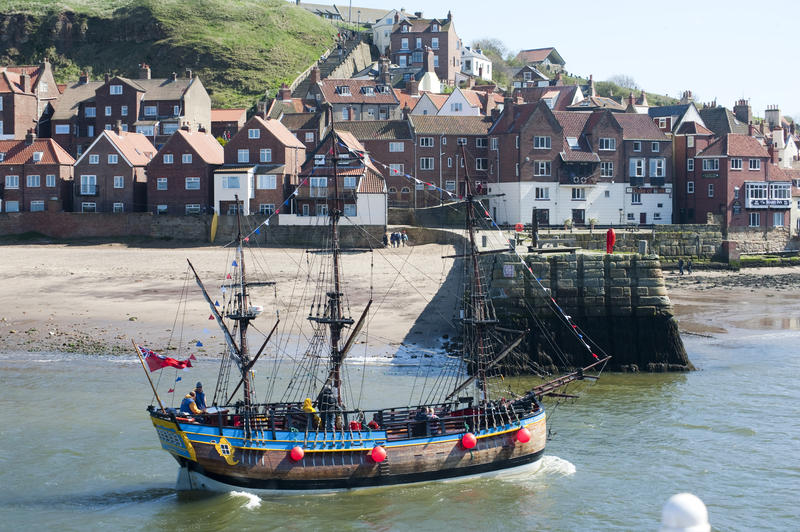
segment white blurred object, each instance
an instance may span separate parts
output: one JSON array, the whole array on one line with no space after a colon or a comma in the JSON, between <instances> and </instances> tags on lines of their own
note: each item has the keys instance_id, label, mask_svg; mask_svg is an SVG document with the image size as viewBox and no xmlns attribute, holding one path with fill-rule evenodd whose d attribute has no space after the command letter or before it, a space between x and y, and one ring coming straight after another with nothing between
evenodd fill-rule
<instances>
[{"instance_id":1,"label":"white blurred object","mask_svg":"<svg viewBox=\"0 0 800 532\"><path fill-rule=\"evenodd\" d=\"M704 503L695 495L688 493L681 493L671 496L662 508L662 522L659 532L710 532L711 528L709 522L707 509Z\"/></svg>"}]
</instances>

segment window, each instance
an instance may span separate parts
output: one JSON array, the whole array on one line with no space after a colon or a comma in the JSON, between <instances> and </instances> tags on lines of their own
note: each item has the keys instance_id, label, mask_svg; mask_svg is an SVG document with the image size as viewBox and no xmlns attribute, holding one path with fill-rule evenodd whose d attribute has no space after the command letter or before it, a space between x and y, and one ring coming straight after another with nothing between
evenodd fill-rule
<instances>
[{"instance_id":1,"label":"window","mask_svg":"<svg viewBox=\"0 0 800 532\"><path fill-rule=\"evenodd\" d=\"M394 163L393 164L389 164L390 175L400 175L404 174L404 164Z\"/></svg>"},{"instance_id":2,"label":"window","mask_svg":"<svg viewBox=\"0 0 800 532\"><path fill-rule=\"evenodd\" d=\"M14 212L19 212L19 202L17 201L6 201L5 204L5 212L9 213Z\"/></svg>"},{"instance_id":3,"label":"window","mask_svg":"<svg viewBox=\"0 0 800 532\"><path fill-rule=\"evenodd\" d=\"M277 182L276 175L272 174L264 175L259 174L257 177L256 189L276 189L276 184Z\"/></svg>"},{"instance_id":4,"label":"window","mask_svg":"<svg viewBox=\"0 0 800 532\"><path fill-rule=\"evenodd\" d=\"M433 60L433 65L434 67L438 67L439 65L439 57L438 55L434 55Z\"/></svg>"},{"instance_id":5,"label":"window","mask_svg":"<svg viewBox=\"0 0 800 532\"><path fill-rule=\"evenodd\" d=\"M629 221L633 221L635 220L634 215L634 213L627 213L626 218Z\"/></svg>"},{"instance_id":6,"label":"window","mask_svg":"<svg viewBox=\"0 0 800 532\"><path fill-rule=\"evenodd\" d=\"M659 128L664 128L667 126L667 122L666 118L662 118L664 117L658 119L658 124Z\"/></svg>"},{"instance_id":7,"label":"window","mask_svg":"<svg viewBox=\"0 0 800 532\"><path fill-rule=\"evenodd\" d=\"M450 192L454 192L456 189L456 181L454 180L446 180L445 183L445 190Z\"/></svg>"},{"instance_id":8,"label":"window","mask_svg":"<svg viewBox=\"0 0 800 532\"><path fill-rule=\"evenodd\" d=\"M519 163L515 163L515 176L519 177Z\"/></svg>"},{"instance_id":9,"label":"window","mask_svg":"<svg viewBox=\"0 0 800 532\"><path fill-rule=\"evenodd\" d=\"M585 189L581 188L572 188L571 191L572 200L585 200Z\"/></svg>"},{"instance_id":10,"label":"window","mask_svg":"<svg viewBox=\"0 0 800 532\"><path fill-rule=\"evenodd\" d=\"M410 188L408 187L402 187L400 192L403 194L407 194L410 193Z\"/></svg>"},{"instance_id":11,"label":"window","mask_svg":"<svg viewBox=\"0 0 800 532\"><path fill-rule=\"evenodd\" d=\"M4 110L3 109L3 99L1 95L0 97L0 111ZM1 130L0 132L1 134Z\"/></svg>"},{"instance_id":12,"label":"window","mask_svg":"<svg viewBox=\"0 0 800 532\"><path fill-rule=\"evenodd\" d=\"M344 189L355 189L357 185L357 177L353 176L345 176L343 181L343 185Z\"/></svg>"},{"instance_id":13,"label":"window","mask_svg":"<svg viewBox=\"0 0 800 532\"><path fill-rule=\"evenodd\" d=\"M173 164L173 154L170 154L168 153L163 155L163 163L166 164Z\"/></svg>"},{"instance_id":14,"label":"window","mask_svg":"<svg viewBox=\"0 0 800 532\"><path fill-rule=\"evenodd\" d=\"M415 183L415 190L422 190L424 189L424 185L423 182L419 181Z\"/></svg>"},{"instance_id":15,"label":"window","mask_svg":"<svg viewBox=\"0 0 800 532\"><path fill-rule=\"evenodd\" d=\"M327 197L327 177L312 177L309 179L310 193L311 197Z\"/></svg>"},{"instance_id":16,"label":"window","mask_svg":"<svg viewBox=\"0 0 800 532\"><path fill-rule=\"evenodd\" d=\"M650 177L665 177L665 158L654 158L650 160Z\"/></svg>"},{"instance_id":17,"label":"window","mask_svg":"<svg viewBox=\"0 0 800 532\"><path fill-rule=\"evenodd\" d=\"M750 213L749 214L749 226L752 227L757 227L761 225L760 222L760 213L756 212L752 212Z\"/></svg>"},{"instance_id":18,"label":"window","mask_svg":"<svg viewBox=\"0 0 800 532\"><path fill-rule=\"evenodd\" d=\"M609 162L603 161L605 162L601 162L601 177L614 177L614 162Z\"/></svg>"},{"instance_id":19,"label":"window","mask_svg":"<svg viewBox=\"0 0 800 532\"><path fill-rule=\"evenodd\" d=\"M185 190L200 190L200 177L185 177Z\"/></svg>"},{"instance_id":20,"label":"window","mask_svg":"<svg viewBox=\"0 0 800 532\"><path fill-rule=\"evenodd\" d=\"M534 166L534 171L535 169L534 175L539 176L549 176L551 169L551 161L535 161Z\"/></svg>"},{"instance_id":21,"label":"window","mask_svg":"<svg viewBox=\"0 0 800 532\"><path fill-rule=\"evenodd\" d=\"M703 159L702 166L703 171L719 171L719 159L713 158L715 159Z\"/></svg>"},{"instance_id":22,"label":"window","mask_svg":"<svg viewBox=\"0 0 800 532\"><path fill-rule=\"evenodd\" d=\"M438 24L433 24L432 27L432 32L440 32Z\"/></svg>"},{"instance_id":23,"label":"window","mask_svg":"<svg viewBox=\"0 0 800 532\"><path fill-rule=\"evenodd\" d=\"M114 95L121 95L122 93L122 85L115 84L109 86L109 94Z\"/></svg>"},{"instance_id":24,"label":"window","mask_svg":"<svg viewBox=\"0 0 800 532\"><path fill-rule=\"evenodd\" d=\"M313 132L306 132L305 135L305 142L308 143L314 142L315 136Z\"/></svg>"},{"instance_id":25,"label":"window","mask_svg":"<svg viewBox=\"0 0 800 532\"><path fill-rule=\"evenodd\" d=\"M19 189L19 175L7 175L5 178L5 189Z\"/></svg>"},{"instance_id":26,"label":"window","mask_svg":"<svg viewBox=\"0 0 800 532\"><path fill-rule=\"evenodd\" d=\"M609 190L605 190L604 193L604 197L606 198L610 198L611 195Z\"/></svg>"},{"instance_id":27,"label":"window","mask_svg":"<svg viewBox=\"0 0 800 532\"><path fill-rule=\"evenodd\" d=\"M730 163L730 168L733 170L741 170L742 168L742 159L740 158L731 158Z\"/></svg>"},{"instance_id":28,"label":"window","mask_svg":"<svg viewBox=\"0 0 800 532\"><path fill-rule=\"evenodd\" d=\"M357 209L356 204L352 203L346 203L344 206L344 215L350 217L355 217L357 214Z\"/></svg>"},{"instance_id":29,"label":"window","mask_svg":"<svg viewBox=\"0 0 800 532\"><path fill-rule=\"evenodd\" d=\"M715 184L711 183L709 184L708 185L708 197L713 198L714 196L714 185Z\"/></svg>"},{"instance_id":30,"label":"window","mask_svg":"<svg viewBox=\"0 0 800 532\"><path fill-rule=\"evenodd\" d=\"M633 144L633 151L636 152L641 152L642 148L642 146L641 141L634 141Z\"/></svg>"},{"instance_id":31,"label":"window","mask_svg":"<svg viewBox=\"0 0 800 532\"><path fill-rule=\"evenodd\" d=\"M45 209L44 201L42 200L34 200L30 202L30 212L43 212Z\"/></svg>"},{"instance_id":32,"label":"window","mask_svg":"<svg viewBox=\"0 0 800 532\"><path fill-rule=\"evenodd\" d=\"M448 168L452 168L452 162L453 164L452 157L448 157L447 160L447 166Z\"/></svg>"},{"instance_id":33,"label":"window","mask_svg":"<svg viewBox=\"0 0 800 532\"><path fill-rule=\"evenodd\" d=\"M400 63L398 63L400 67L406 67L408 59L406 55L400 55L399 57L398 55L399 62Z\"/></svg>"},{"instance_id":34,"label":"window","mask_svg":"<svg viewBox=\"0 0 800 532\"><path fill-rule=\"evenodd\" d=\"M695 190L695 183L692 181L688 181L687 184L687 194L694 194Z\"/></svg>"},{"instance_id":35,"label":"window","mask_svg":"<svg viewBox=\"0 0 800 532\"><path fill-rule=\"evenodd\" d=\"M389 151L392 152L403 152L404 150L404 143L402 142L390 142L389 145Z\"/></svg>"},{"instance_id":36,"label":"window","mask_svg":"<svg viewBox=\"0 0 800 532\"><path fill-rule=\"evenodd\" d=\"M535 190L535 199L538 200L549 200L549 188L540 187L536 187Z\"/></svg>"},{"instance_id":37,"label":"window","mask_svg":"<svg viewBox=\"0 0 800 532\"><path fill-rule=\"evenodd\" d=\"M692 148L690 147L694 147L695 143L694 140L694 136L690 136L687 136L687 147Z\"/></svg>"},{"instance_id":38,"label":"window","mask_svg":"<svg viewBox=\"0 0 800 532\"><path fill-rule=\"evenodd\" d=\"M616 151L616 138L599 138L599 150L604 151Z\"/></svg>"},{"instance_id":39,"label":"window","mask_svg":"<svg viewBox=\"0 0 800 532\"><path fill-rule=\"evenodd\" d=\"M180 116L180 106L178 105L174 105L173 108L173 116L178 117L176 116Z\"/></svg>"},{"instance_id":40,"label":"window","mask_svg":"<svg viewBox=\"0 0 800 532\"><path fill-rule=\"evenodd\" d=\"M661 220L661 213L659 212L655 212L653 215L653 219L656 220Z\"/></svg>"},{"instance_id":41,"label":"window","mask_svg":"<svg viewBox=\"0 0 800 532\"><path fill-rule=\"evenodd\" d=\"M60 124L55 126L55 134L70 134L70 126L67 124Z\"/></svg>"},{"instance_id":42,"label":"window","mask_svg":"<svg viewBox=\"0 0 800 532\"><path fill-rule=\"evenodd\" d=\"M746 195L747 199L767 199L767 183L746 183Z\"/></svg>"},{"instance_id":43,"label":"window","mask_svg":"<svg viewBox=\"0 0 800 532\"><path fill-rule=\"evenodd\" d=\"M157 178L157 190L168 190L168 183L167 178Z\"/></svg>"},{"instance_id":44,"label":"window","mask_svg":"<svg viewBox=\"0 0 800 532\"><path fill-rule=\"evenodd\" d=\"M154 126L150 125L137 125L136 128L136 132L142 134L146 136L153 136L155 130Z\"/></svg>"},{"instance_id":45,"label":"window","mask_svg":"<svg viewBox=\"0 0 800 532\"><path fill-rule=\"evenodd\" d=\"M770 199L782 199L791 200L791 183L770 183L769 187L770 195ZM785 205L788 207L790 202L788 200Z\"/></svg>"},{"instance_id":46,"label":"window","mask_svg":"<svg viewBox=\"0 0 800 532\"><path fill-rule=\"evenodd\" d=\"M453 112L461 112L463 107L462 106L462 102L454 102L450 104L450 111Z\"/></svg>"},{"instance_id":47,"label":"window","mask_svg":"<svg viewBox=\"0 0 800 532\"><path fill-rule=\"evenodd\" d=\"M491 138L491 149L497 151L498 149L498 138L494 137L495 138Z\"/></svg>"},{"instance_id":48,"label":"window","mask_svg":"<svg viewBox=\"0 0 800 532\"><path fill-rule=\"evenodd\" d=\"M118 163L118 155L116 154L108 154L107 159L107 161L109 165Z\"/></svg>"},{"instance_id":49,"label":"window","mask_svg":"<svg viewBox=\"0 0 800 532\"><path fill-rule=\"evenodd\" d=\"M433 37L431 41L431 48L434 50L438 50L439 48L439 41L438 37Z\"/></svg>"},{"instance_id":50,"label":"window","mask_svg":"<svg viewBox=\"0 0 800 532\"><path fill-rule=\"evenodd\" d=\"M85 110L85 117L90 118L96 117L96 108L94 107L86 107Z\"/></svg>"},{"instance_id":51,"label":"window","mask_svg":"<svg viewBox=\"0 0 800 532\"><path fill-rule=\"evenodd\" d=\"M476 158L475 160L476 164L476 168L475 169L479 171L487 171L488 169L488 158Z\"/></svg>"},{"instance_id":52,"label":"window","mask_svg":"<svg viewBox=\"0 0 800 532\"><path fill-rule=\"evenodd\" d=\"M549 136L534 136L534 149L551 149L551 140Z\"/></svg>"},{"instance_id":53,"label":"window","mask_svg":"<svg viewBox=\"0 0 800 532\"><path fill-rule=\"evenodd\" d=\"M266 216L270 216L274 214L275 212L275 205L270 203L271 204L260 204L259 207L259 213L262 215Z\"/></svg>"},{"instance_id":54,"label":"window","mask_svg":"<svg viewBox=\"0 0 800 532\"><path fill-rule=\"evenodd\" d=\"M81 207L81 212L86 213L92 213L97 212L96 206L96 202L82 202Z\"/></svg>"},{"instance_id":55,"label":"window","mask_svg":"<svg viewBox=\"0 0 800 532\"><path fill-rule=\"evenodd\" d=\"M97 193L97 184L96 175L80 175L80 195L93 195Z\"/></svg>"},{"instance_id":56,"label":"window","mask_svg":"<svg viewBox=\"0 0 800 532\"><path fill-rule=\"evenodd\" d=\"M185 214L189 215L194 214L201 214L201 205L199 204L186 204L185 207Z\"/></svg>"},{"instance_id":57,"label":"window","mask_svg":"<svg viewBox=\"0 0 800 532\"><path fill-rule=\"evenodd\" d=\"M53 174L49 174L47 175L46 176L46 187L55 187L56 185L56 176Z\"/></svg>"},{"instance_id":58,"label":"window","mask_svg":"<svg viewBox=\"0 0 800 532\"><path fill-rule=\"evenodd\" d=\"M632 198L631 200L632 204L641 204L642 202L640 193L632 193Z\"/></svg>"},{"instance_id":59,"label":"window","mask_svg":"<svg viewBox=\"0 0 800 532\"><path fill-rule=\"evenodd\" d=\"M249 150L247 149L238 149L237 154L237 162L242 163L248 163L249 161Z\"/></svg>"},{"instance_id":60,"label":"window","mask_svg":"<svg viewBox=\"0 0 800 532\"><path fill-rule=\"evenodd\" d=\"M577 138L575 137L566 137L567 142L570 149L580 149L579 143Z\"/></svg>"},{"instance_id":61,"label":"window","mask_svg":"<svg viewBox=\"0 0 800 532\"><path fill-rule=\"evenodd\" d=\"M775 212L777 213L773 213L773 226L776 227L783 227L784 225L784 214L781 212Z\"/></svg>"},{"instance_id":62,"label":"window","mask_svg":"<svg viewBox=\"0 0 800 532\"><path fill-rule=\"evenodd\" d=\"M738 200L740 197L740 188L737 186L735 186L734 189L734 200Z\"/></svg>"},{"instance_id":63,"label":"window","mask_svg":"<svg viewBox=\"0 0 800 532\"><path fill-rule=\"evenodd\" d=\"M223 176L222 183L224 189L240 189L240 181L239 176L232 176Z\"/></svg>"},{"instance_id":64,"label":"window","mask_svg":"<svg viewBox=\"0 0 800 532\"><path fill-rule=\"evenodd\" d=\"M420 160L420 169L423 170L433 170L434 168L434 158L432 157L421 157Z\"/></svg>"},{"instance_id":65,"label":"window","mask_svg":"<svg viewBox=\"0 0 800 532\"><path fill-rule=\"evenodd\" d=\"M691 159L691 158L687 160L687 171L692 172L694 171L694 159Z\"/></svg>"},{"instance_id":66,"label":"window","mask_svg":"<svg viewBox=\"0 0 800 532\"><path fill-rule=\"evenodd\" d=\"M457 140L457 145L460 146L466 146L467 144L467 139L463 137L458 137Z\"/></svg>"},{"instance_id":67,"label":"window","mask_svg":"<svg viewBox=\"0 0 800 532\"><path fill-rule=\"evenodd\" d=\"M629 172L630 177L644 177L645 173L645 159L641 158L631 158L629 161L630 165Z\"/></svg>"},{"instance_id":68,"label":"window","mask_svg":"<svg viewBox=\"0 0 800 532\"><path fill-rule=\"evenodd\" d=\"M324 154L316 154L314 158L314 165L317 166L324 166L326 162Z\"/></svg>"},{"instance_id":69,"label":"window","mask_svg":"<svg viewBox=\"0 0 800 532\"><path fill-rule=\"evenodd\" d=\"M107 117L112 115L112 107L110 106L105 106L104 109L104 115Z\"/></svg>"},{"instance_id":70,"label":"window","mask_svg":"<svg viewBox=\"0 0 800 532\"><path fill-rule=\"evenodd\" d=\"M93 138L95 134L95 129L93 125L88 125L87 128L87 136Z\"/></svg>"},{"instance_id":71,"label":"window","mask_svg":"<svg viewBox=\"0 0 800 532\"><path fill-rule=\"evenodd\" d=\"M167 214L168 212L168 206L164 204L160 204L156 206L156 214L163 215Z\"/></svg>"},{"instance_id":72,"label":"window","mask_svg":"<svg viewBox=\"0 0 800 532\"><path fill-rule=\"evenodd\" d=\"M113 126L113 125L109 123L110 124L105 124L104 129L109 131L112 130Z\"/></svg>"},{"instance_id":73,"label":"window","mask_svg":"<svg viewBox=\"0 0 800 532\"><path fill-rule=\"evenodd\" d=\"M113 188L118 189L123 189L124 187L124 176L114 176L113 179Z\"/></svg>"},{"instance_id":74,"label":"window","mask_svg":"<svg viewBox=\"0 0 800 532\"><path fill-rule=\"evenodd\" d=\"M121 116L127 116L128 114L128 106L126 105L122 105L121 108Z\"/></svg>"},{"instance_id":75,"label":"window","mask_svg":"<svg viewBox=\"0 0 800 532\"><path fill-rule=\"evenodd\" d=\"M157 114L157 107L155 106L145 106L144 109L144 115L147 116L156 116Z\"/></svg>"},{"instance_id":76,"label":"window","mask_svg":"<svg viewBox=\"0 0 800 532\"><path fill-rule=\"evenodd\" d=\"M660 143L658 142L652 142L651 145L651 151L654 153L660 153Z\"/></svg>"},{"instance_id":77,"label":"window","mask_svg":"<svg viewBox=\"0 0 800 532\"><path fill-rule=\"evenodd\" d=\"M176 132L178 128L178 124L176 123L163 123L161 127L162 131L162 134L166 135L170 135Z\"/></svg>"},{"instance_id":78,"label":"window","mask_svg":"<svg viewBox=\"0 0 800 532\"><path fill-rule=\"evenodd\" d=\"M115 202L112 209L114 213L120 213L124 212L124 203L120 202Z\"/></svg>"},{"instance_id":79,"label":"window","mask_svg":"<svg viewBox=\"0 0 800 532\"><path fill-rule=\"evenodd\" d=\"M420 140L420 147L433 147L433 137L420 137L419 142Z\"/></svg>"},{"instance_id":80,"label":"window","mask_svg":"<svg viewBox=\"0 0 800 532\"><path fill-rule=\"evenodd\" d=\"M192 154L182 154L182 164L191 164L192 162Z\"/></svg>"},{"instance_id":81,"label":"window","mask_svg":"<svg viewBox=\"0 0 800 532\"><path fill-rule=\"evenodd\" d=\"M250 129L248 129L248 138L251 139L259 139L260 137L260 129L254 128Z\"/></svg>"},{"instance_id":82,"label":"window","mask_svg":"<svg viewBox=\"0 0 800 532\"><path fill-rule=\"evenodd\" d=\"M760 170L761 164L761 163L760 159L755 159L751 158L750 160L749 158L749 170Z\"/></svg>"},{"instance_id":83,"label":"window","mask_svg":"<svg viewBox=\"0 0 800 532\"><path fill-rule=\"evenodd\" d=\"M262 148L264 149L260 149L259 156L259 160L263 163L272 161L272 150L269 148Z\"/></svg>"},{"instance_id":84,"label":"window","mask_svg":"<svg viewBox=\"0 0 800 532\"><path fill-rule=\"evenodd\" d=\"M38 175L28 175L26 178L26 186L30 188L33 188L40 187L40 176Z\"/></svg>"},{"instance_id":85,"label":"window","mask_svg":"<svg viewBox=\"0 0 800 532\"><path fill-rule=\"evenodd\" d=\"M99 164L99 154L90 154L89 157L89 164Z\"/></svg>"},{"instance_id":86,"label":"window","mask_svg":"<svg viewBox=\"0 0 800 532\"><path fill-rule=\"evenodd\" d=\"M418 48L422 48L422 38L418 37L415 40L415 48L420 49Z\"/></svg>"}]
</instances>

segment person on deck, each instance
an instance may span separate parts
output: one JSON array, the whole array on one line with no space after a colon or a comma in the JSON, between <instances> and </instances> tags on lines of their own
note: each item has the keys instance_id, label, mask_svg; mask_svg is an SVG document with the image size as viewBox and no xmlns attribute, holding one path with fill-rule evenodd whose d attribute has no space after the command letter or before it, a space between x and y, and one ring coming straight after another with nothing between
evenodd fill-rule
<instances>
[{"instance_id":1,"label":"person on deck","mask_svg":"<svg viewBox=\"0 0 800 532\"><path fill-rule=\"evenodd\" d=\"M199 409L196 404L196 395L194 391L190 391L184 398L181 404L180 409L180 413L182 414L199 415L203 413L203 410Z\"/></svg>"},{"instance_id":2,"label":"person on deck","mask_svg":"<svg viewBox=\"0 0 800 532\"><path fill-rule=\"evenodd\" d=\"M207 407L205 400L205 395L203 391L202 383L198 381L196 384L195 393L195 402L197 407L202 410L205 410Z\"/></svg>"},{"instance_id":3,"label":"person on deck","mask_svg":"<svg viewBox=\"0 0 800 532\"><path fill-rule=\"evenodd\" d=\"M319 402L319 407L322 414L322 420L325 426L325 430L334 430L335 410L337 403L336 397L334 395L330 385L325 385L322 390Z\"/></svg>"},{"instance_id":4,"label":"person on deck","mask_svg":"<svg viewBox=\"0 0 800 532\"><path fill-rule=\"evenodd\" d=\"M311 398L307 398L304 400L303 409L302 407L303 412L313 414L312 419L314 428L319 429L321 421L320 416L316 414L317 410L313 407Z\"/></svg>"},{"instance_id":5,"label":"person on deck","mask_svg":"<svg viewBox=\"0 0 800 532\"><path fill-rule=\"evenodd\" d=\"M380 429L380 425L378 421L379 417L378 413L375 413L372 420L367 424L367 427L372 430L378 430Z\"/></svg>"}]
</instances>

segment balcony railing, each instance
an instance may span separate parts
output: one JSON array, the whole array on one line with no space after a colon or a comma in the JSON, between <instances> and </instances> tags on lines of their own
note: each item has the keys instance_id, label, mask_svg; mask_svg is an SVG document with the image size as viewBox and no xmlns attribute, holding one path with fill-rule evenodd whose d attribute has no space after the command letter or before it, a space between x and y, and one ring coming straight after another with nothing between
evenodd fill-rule
<instances>
[{"instance_id":1,"label":"balcony railing","mask_svg":"<svg viewBox=\"0 0 800 532\"><path fill-rule=\"evenodd\" d=\"M591 185L596 184L600 176L600 171L598 170L584 173L580 172L576 172L571 170L559 169L558 174L559 184L586 185Z\"/></svg>"}]
</instances>

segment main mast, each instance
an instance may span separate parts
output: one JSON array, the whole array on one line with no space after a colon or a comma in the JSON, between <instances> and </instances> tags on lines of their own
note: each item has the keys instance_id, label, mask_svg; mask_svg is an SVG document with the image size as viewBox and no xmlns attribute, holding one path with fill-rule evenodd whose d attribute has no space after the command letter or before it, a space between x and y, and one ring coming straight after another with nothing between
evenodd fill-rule
<instances>
[{"instance_id":1,"label":"main mast","mask_svg":"<svg viewBox=\"0 0 800 532\"><path fill-rule=\"evenodd\" d=\"M248 408L252 402L251 389L251 384L249 376L249 352L247 340L247 331L250 320L255 317L249 312L245 265L243 249L243 241L241 229L241 218L240 209L237 208L237 247L238 263L240 270L240 292L238 295L238 305L239 307L237 315L229 315L228 317L238 321L239 325L239 345L243 386L244 399L245 407ZM238 195L236 199L238 204Z\"/></svg>"}]
</instances>

